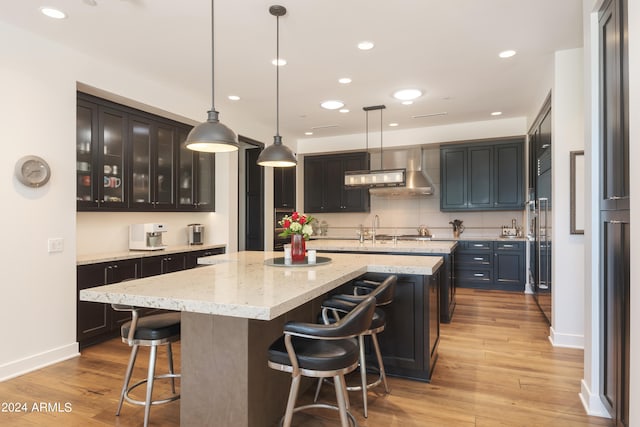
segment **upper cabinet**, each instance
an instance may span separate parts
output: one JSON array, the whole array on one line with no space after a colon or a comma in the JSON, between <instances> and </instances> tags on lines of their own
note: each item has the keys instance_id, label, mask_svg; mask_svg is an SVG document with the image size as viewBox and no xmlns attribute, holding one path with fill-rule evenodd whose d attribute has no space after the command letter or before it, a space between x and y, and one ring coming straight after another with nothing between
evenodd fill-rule
<instances>
[{"instance_id":1,"label":"upper cabinet","mask_svg":"<svg viewBox=\"0 0 640 427\"><path fill-rule=\"evenodd\" d=\"M274 208L295 208L296 176L296 167L286 167L282 168L274 168Z\"/></svg>"},{"instance_id":2,"label":"upper cabinet","mask_svg":"<svg viewBox=\"0 0 640 427\"><path fill-rule=\"evenodd\" d=\"M346 189L344 185L344 172L352 170L364 170L369 168L369 156L367 152L359 152L333 155L305 156L304 163L304 211L310 213L359 212L369 212L369 196L368 189Z\"/></svg>"},{"instance_id":3,"label":"upper cabinet","mask_svg":"<svg viewBox=\"0 0 640 427\"><path fill-rule=\"evenodd\" d=\"M182 147L190 126L78 92L77 111L77 207L78 211L93 210L164 211L214 211L214 154L197 153Z\"/></svg>"},{"instance_id":4,"label":"upper cabinet","mask_svg":"<svg viewBox=\"0 0 640 427\"><path fill-rule=\"evenodd\" d=\"M523 148L524 138L506 140L459 144L450 144L442 145L440 150L441 188L441 211L447 211L472 210L476 211L489 210L521 210L524 206L524 167Z\"/></svg>"}]
</instances>

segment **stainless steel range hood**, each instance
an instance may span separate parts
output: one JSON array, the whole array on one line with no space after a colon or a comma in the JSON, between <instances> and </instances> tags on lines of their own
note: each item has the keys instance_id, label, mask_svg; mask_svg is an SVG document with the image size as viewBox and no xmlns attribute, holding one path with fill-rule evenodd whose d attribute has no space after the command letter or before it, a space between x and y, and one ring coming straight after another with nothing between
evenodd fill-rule
<instances>
[{"instance_id":1,"label":"stainless steel range hood","mask_svg":"<svg viewBox=\"0 0 640 427\"><path fill-rule=\"evenodd\" d=\"M423 153L421 147L411 147L413 148L384 150L382 160L382 170L406 169L405 186L375 187L369 189L369 193L374 196L383 197L394 197L398 198L407 197L419 197L434 194L434 186L432 181L423 168ZM371 165L380 164L380 153L371 153Z\"/></svg>"}]
</instances>

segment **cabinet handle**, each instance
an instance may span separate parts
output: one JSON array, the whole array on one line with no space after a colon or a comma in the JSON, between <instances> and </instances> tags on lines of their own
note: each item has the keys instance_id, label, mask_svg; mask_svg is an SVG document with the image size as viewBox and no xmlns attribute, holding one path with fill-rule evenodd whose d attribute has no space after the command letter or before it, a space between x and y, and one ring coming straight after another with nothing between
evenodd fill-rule
<instances>
[{"instance_id":1,"label":"cabinet handle","mask_svg":"<svg viewBox=\"0 0 640 427\"><path fill-rule=\"evenodd\" d=\"M475 244L472 246L477 247L484 247L484 245L482 244Z\"/></svg>"},{"instance_id":2,"label":"cabinet handle","mask_svg":"<svg viewBox=\"0 0 640 427\"><path fill-rule=\"evenodd\" d=\"M506 244L502 246L505 248L513 248L514 246L510 244Z\"/></svg>"},{"instance_id":3,"label":"cabinet handle","mask_svg":"<svg viewBox=\"0 0 640 427\"><path fill-rule=\"evenodd\" d=\"M476 261L482 261L485 259L481 257L474 257L473 259Z\"/></svg>"},{"instance_id":4,"label":"cabinet handle","mask_svg":"<svg viewBox=\"0 0 640 427\"><path fill-rule=\"evenodd\" d=\"M484 277L484 274L480 273L475 273L474 276L477 277Z\"/></svg>"}]
</instances>

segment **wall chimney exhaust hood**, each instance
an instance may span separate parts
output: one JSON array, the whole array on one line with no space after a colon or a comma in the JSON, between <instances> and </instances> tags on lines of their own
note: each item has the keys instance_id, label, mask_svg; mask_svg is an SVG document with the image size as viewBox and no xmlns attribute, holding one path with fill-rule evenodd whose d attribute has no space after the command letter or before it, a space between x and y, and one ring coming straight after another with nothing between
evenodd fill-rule
<instances>
[{"instance_id":1,"label":"wall chimney exhaust hood","mask_svg":"<svg viewBox=\"0 0 640 427\"><path fill-rule=\"evenodd\" d=\"M406 169L405 184L401 186L397 186L393 187L387 186L370 187L369 192L372 196L392 198L400 198L419 197L434 194L434 185L431 179L423 167L423 150L419 147L413 147L411 148L389 150L385 151L382 166L384 170L391 170L401 168ZM375 155L372 154L371 162L375 162Z\"/></svg>"}]
</instances>

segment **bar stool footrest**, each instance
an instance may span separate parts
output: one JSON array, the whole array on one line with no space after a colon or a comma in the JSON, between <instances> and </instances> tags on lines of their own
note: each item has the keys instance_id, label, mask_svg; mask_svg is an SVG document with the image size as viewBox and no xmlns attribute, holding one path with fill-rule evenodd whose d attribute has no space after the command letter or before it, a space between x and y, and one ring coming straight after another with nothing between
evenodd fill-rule
<instances>
[{"instance_id":1,"label":"bar stool footrest","mask_svg":"<svg viewBox=\"0 0 640 427\"><path fill-rule=\"evenodd\" d=\"M124 400L131 404L142 406L146 405L145 401L136 400L130 397L129 393L139 386L144 384L148 381L146 378L137 382L128 388L124 396ZM164 404L180 399L180 394L175 394L167 399L154 400L150 401L151 405L157 405ZM164 374L160 375L154 376L154 383L156 379L174 378L179 378L182 376L179 374Z\"/></svg>"},{"instance_id":2,"label":"bar stool footrest","mask_svg":"<svg viewBox=\"0 0 640 427\"><path fill-rule=\"evenodd\" d=\"M316 408L329 409L339 411L339 408L336 406L324 403L313 403L315 404L310 404L297 407L293 408L293 413L294 413L308 409ZM348 409L347 412L347 416L349 420L349 424L354 427L358 427L358 424L355 418ZM283 426L284 416L280 419L279 426Z\"/></svg>"}]
</instances>

